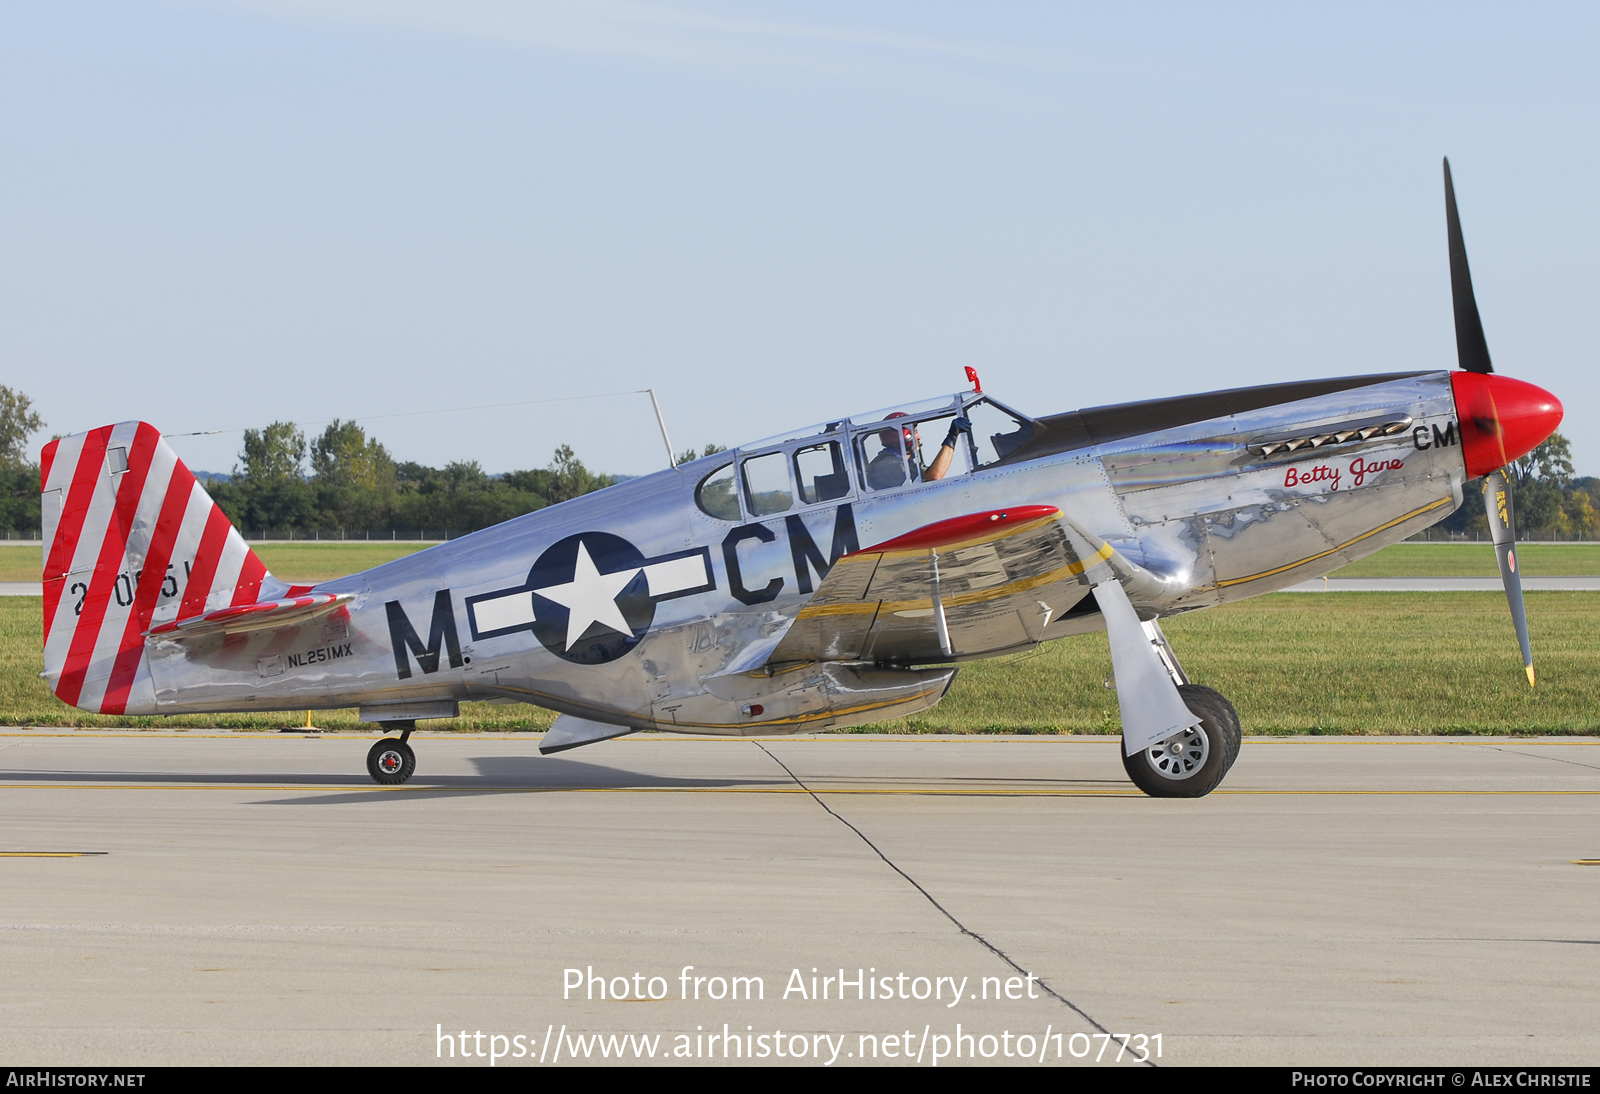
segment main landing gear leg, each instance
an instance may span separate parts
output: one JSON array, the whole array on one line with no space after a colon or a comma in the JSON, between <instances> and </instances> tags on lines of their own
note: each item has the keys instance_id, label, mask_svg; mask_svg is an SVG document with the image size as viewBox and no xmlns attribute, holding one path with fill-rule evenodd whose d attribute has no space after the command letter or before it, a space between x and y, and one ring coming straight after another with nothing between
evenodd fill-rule
<instances>
[{"instance_id":1,"label":"main landing gear leg","mask_svg":"<svg viewBox=\"0 0 1600 1094\"><path fill-rule=\"evenodd\" d=\"M372 778L381 785L397 785L405 783L414 773L416 763L414 753L408 743L409 737L416 727L414 721L393 721L381 723L386 731L400 730L400 738L386 737L376 743L368 753L367 768Z\"/></svg>"},{"instance_id":2,"label":"main landing gear leg","mask_svg":"<svg viewBox=\"0 0 1600 1094\"><path fill-rule=\"evenodd\" d=\"M1242 741L1241 725L1233 705L1219 691L1190 682L1156 621L1151 620L1140 623L1176 686L1181 699L1192 713L1201 717L1203 723L1130 756L1123 755L1124 767L1132 781L1151 796L1176 797L1202 796L1216 786L1237 759Z\"/></svg>"}]
</instances>

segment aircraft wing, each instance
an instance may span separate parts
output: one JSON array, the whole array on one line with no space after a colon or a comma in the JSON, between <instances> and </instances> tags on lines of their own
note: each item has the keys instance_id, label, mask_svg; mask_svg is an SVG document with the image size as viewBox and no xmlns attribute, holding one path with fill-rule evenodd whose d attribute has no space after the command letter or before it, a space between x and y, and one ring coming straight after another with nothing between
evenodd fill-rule
<instances>
[{"instance_id":1,"label":"aircraft wing","mask_svg":"<svg viewBox=\"0 0 1600 1094\"><path fill-rule=\"evenodd\" d=\"M1071 611L1091 590L1086 571L1112 559L1112 548L1074 529L1054 506L1029 505L987 511L941 521L840 558L767 658L767 664L828 660L924 663L1023 647L1042 640L1046 626Z\"/></svg>"}]
</instances>

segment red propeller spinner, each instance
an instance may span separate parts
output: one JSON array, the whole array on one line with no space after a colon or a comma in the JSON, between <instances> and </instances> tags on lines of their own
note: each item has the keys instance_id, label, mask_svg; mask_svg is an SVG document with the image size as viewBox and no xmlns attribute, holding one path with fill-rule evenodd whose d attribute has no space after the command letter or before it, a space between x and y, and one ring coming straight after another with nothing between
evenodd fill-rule
<instances>
[{"instance_id":1,"label":"red propeller spinner","mask_svg":"<svg viewBox=\"0 0 1600 1094\"><path fill-rule=\"evenodd\" d=\"M1496 374L1456 371L1451 376L1468 475L1474 477L1483 476L1533 450L1556 430L1563 417L1563 406L1552 394L1533 384Z\"/></svg>"}]
</instances>

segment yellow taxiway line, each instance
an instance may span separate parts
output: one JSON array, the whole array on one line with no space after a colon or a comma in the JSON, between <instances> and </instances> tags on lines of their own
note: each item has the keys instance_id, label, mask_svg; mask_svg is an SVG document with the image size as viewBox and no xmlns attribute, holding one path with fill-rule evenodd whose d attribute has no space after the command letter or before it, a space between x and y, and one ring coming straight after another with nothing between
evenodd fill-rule
<instances>
[{"instance_id":1,"label":"yellow taxiway line","mask_svg":"<svg viewBox=\"0 0 1600 1094\"><path fill-rule=\"evenodd\" d=\"M524 787L410 785L406 786L274 784L222 784L200 785L166 784L0 784L0 790L242 791L255 792L280 791L338 793L407 793L499 794L516 793L539 794L575 793L684 794L833 794L837 795L1016 797L1146 797L1137 789L976 789L827 787L823 786L729 787ZM1281 790L1223 789L1212 792L1213 796L1450 796L1457 797L1600 796L1600 790L1388 790L1377 789Z\"/></svg>"}]
</instances>

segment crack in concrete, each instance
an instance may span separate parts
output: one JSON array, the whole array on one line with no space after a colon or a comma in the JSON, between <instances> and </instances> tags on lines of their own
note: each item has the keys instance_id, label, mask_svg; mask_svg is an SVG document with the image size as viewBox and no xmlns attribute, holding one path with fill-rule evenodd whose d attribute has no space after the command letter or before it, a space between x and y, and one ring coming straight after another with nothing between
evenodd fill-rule
<instances>
[{"instance_id":1,"label":"crack in concrete","mask_svg":"<svg viewBox=\"0 0 1600 1094\"><path fill-rule=\"evenodd\" d=\"M1027 976L1032 975L1000 948L964 924L947 909L925 888L905 870L893 861L855 825L834 810L792 771L784 762L758 741L751 741L776 763L826 812L848 828L887 865L904 879L963 934L971 938L988 950L1017 972ZM1102 1034L1112 1035L1108 1029L1076 1004L1058 992L1041 978L1032 977L1047 994L1080 1016ZM1158 1066L1153 1060L1142 1061L1152 1067Z\"/></svg>"}]
</instances>

